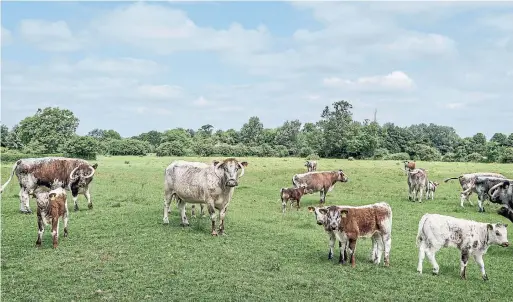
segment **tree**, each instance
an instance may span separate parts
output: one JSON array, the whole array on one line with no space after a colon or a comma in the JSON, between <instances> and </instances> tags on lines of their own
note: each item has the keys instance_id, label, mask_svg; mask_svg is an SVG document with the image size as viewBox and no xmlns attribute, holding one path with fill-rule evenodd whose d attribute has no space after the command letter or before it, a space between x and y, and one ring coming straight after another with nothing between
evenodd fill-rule
<instances>
[{"instance_id":1,"label":"tree","mask_svg":"<svg viewBox=\"0 0 513 302\"><path fill-rule=\"evenodd\" d=\"M351 132L349 126L352 121L352 112L351 114L352 105L346 101L342 100L332 104L333 110L326 106L321 115L322 119L319 123L323 130L324 144L321 152L326 156L339 157L347 155L347 147L348 143L351 138Z\"/></svg>"},{"instance_id":2,"label":"tree","mask_svg":"<svg viewBox=\"0 0 513 302\"><path fill-rule=\"evenodd\" d=\"M505 134L501 133L495 133L490 140L492 142L494 142L500 145L501 146L507 146L508 142L508 138Z\"/></svg>"},{"instance_id":3,"label":"tree","mask_svg":"<svg viewBox=\"0 0 513 302\"><path fill-rule=\"evenodd\" d=\"M120 134L116 131L111 129L111 130L94 129L88 133L87 136L92 137L98 140L115 139L120 139L122 138Z\"/></svg>"},{"instance_id":4,"label":"tree","mask_svg":"<svg viewBox=\"0 0 513 302\"><path fill-rule=\"evenodd\" d=\"M258 145L261 141L263 130L263 125L258 117L254 116L250 117L249 121L243 125L240 131L240 138L243 143L251 146Z\"/></svg>"},{"instance_id":5,"label":"tree","mask_svg":"<svg viewBox=\"0 0 513 302\"><path fill-rule=\"evenodd\" d=\"M1 147L7 147L8 144L9 130L7 126L3 124L1 124L0 129L1 127L0 139L1 143Z\"/></svg>"},{"instance_id":6,"label":"tree","mask_svg":"<svg viewBox=\"0 0 513 302\"><path fill-rule=\"evenodd\" d=\"M275 141L274 141L276 145L282 145L286 146L290 150L297 149L298 137L301 127L301 123L298 119L293 121L286 121L282 126L278 128L276 132Z\"/></svg>"},{"instance_id":7,"label":"tree","mask_svg":"<svg viewBox=\"0 0 513 302\"><path fill-rule=\"evenodd\" d=\"M168 142L177 142L183 144L184 148L189 148L192 144L192 138L189 131L182 128L178 128L176 129L168 130L163 133L161 142L163 143Z\"/></svg>"},{"instance_id":8,"label":"tree","mask_svg":"<svg viewBox=\"0 0 513 302\"><path fill-rule=\"evenodd\" d=\"M22 120L16 130L17 134L23 145L36 142L41 145L41 151L48 153L54 153L61 149L68 140L74 135L79 123L79 121L70 110L57 108L48 107L42 110L38 109L35 115L26 118Z\"/></svg>"},{"instance_id":9,"label":"tree","mask_svg":"<svg viewBox=\"0 0 513 302\"><path fill-rule=\"evenodd\" d=\"M486 143L487 141L485 135L482 133L476 133L472 138L472 140L474 144L473 148L473 152L477 153L484 154L486 149Z\"/></svg>"},{"instance_id":10,"label":"tree","mask_svg":"<svg viewBox=\"0 0 513 302\"><path fill-rule=\"evenodd\" d=\"M96 155L98 151L99 147L98 140L90 136L80 136L76 135L66 142L63 148L64 153L68 156L75 156L80 157L86 159L96 159Z\"/></svg>"},{"instance_id":11,"label":"tree","mask_svg":"<svg viewBox=\"0 0 513 302\"><path fill-rule=\"evenodd\" d=\"M211 137L214 128L212 125L208 124L201 126L199 130L195 133L203 137Z\"/></svg>"},{"instance_id":12,"label":"tree","mask_svg":"<svg viewBox=\"0 0 513 302\"><path fill-rule=\"evenodd\" d=\"M162 133L158 131L154 130L147 132L139 135L132 138L135 139L148 142L150 144L154 147L158 147L161 143L162 137Z\"/></svg>"}]
</instances>

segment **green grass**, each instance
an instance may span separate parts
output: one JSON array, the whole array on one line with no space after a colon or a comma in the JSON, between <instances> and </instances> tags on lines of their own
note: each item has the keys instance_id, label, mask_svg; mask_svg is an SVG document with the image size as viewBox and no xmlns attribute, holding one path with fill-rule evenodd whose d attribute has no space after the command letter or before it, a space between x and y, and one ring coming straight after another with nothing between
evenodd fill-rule
<instances>
[{"instance_id":1,"label":"green grass","mask_svg":"<svg viewBox=\"0 0 513 302\"><path fill-rule=\"evenodd\" d=\"M474 207L467 205L463 210L459 205L459 185L457 181L439 185L435 199L420 203L408 202L406 177L397 161L373 161L319 160L319 170L343 169L349 177L349 183L338 183L327 197L327 204L363 205L380 201L387 201L393 208L391 266L387 268L369 263L370 239L358 240L356 268L337 265L338 256L332 261L327 260L328 246L327 236L321 226L316 225L313 213L307 211L308 205L318 205L319 193L303 197L301 211L289 210L282 216L278 189L290 186L292 174L305 171L303 159L294 158L277 159L245 158L249 164L227 212L226 229L228 236L211 237L209 217L191 219L188 205L189 228L182 228L174 202L169 225L163 225L163 170L175 158L137 157L103 157L98 159L99 166L91 188L94 209L88 211L85 197L79 196L80 212L70 212L69 238L60 237L58 249L52 250L50 230L46 229L42 249L35 248L37 233L37 219L35 214L25 215L19 213L18 186L16 177L2 195L1 280L2 301L69 301L92 300L133 301L145 300L200 301L208 300L227 301L306 301L319 300L382 301L415 300L506 301L509 296L512 282L513 247L504 248L492 246L484 258L489 281L482 281L479 270L472 258L469 263L466 282L459 278L459 252L455 249L443 249L436 255L440 268L440 276L432 276L430 263L425 259L423 276L416 273L418 249L414 246L419 218L425 213L437 213L486 222L510 222L496 214L496 205L486 205L486 213L477 213L476 196L472 195ZM475 171L497 171L513 178L511 165L419 162L418 166L428 169L430 179L441 182L444 178ZM1 168L2 184L6 181L12 165L4 163ZM35 201L31 198L31 208L35 211ZM68 201L72 210L72 201L70 193ZM192 160L209 161L206 157Z\"/></svg>"}]
</instances>

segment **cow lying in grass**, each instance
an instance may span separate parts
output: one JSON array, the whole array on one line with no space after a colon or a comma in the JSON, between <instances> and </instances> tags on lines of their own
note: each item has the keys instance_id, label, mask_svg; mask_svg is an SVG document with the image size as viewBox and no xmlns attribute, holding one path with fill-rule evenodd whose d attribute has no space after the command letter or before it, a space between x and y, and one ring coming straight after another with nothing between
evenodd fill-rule
<instances>
[{"instance_id":1,"label":"cow lying in grass","mask_svg":"<svg viewBox=\"0 0 513 302\"><path fill-rule=\"evenodd\" d=\"M496 223L494 224L484 223L436 214L424 214L419 221L418 232L416 242L419 249L419 255L417 272L422 273L422 266L425 255L427 256L433 267L433 274L439 274L439 266L436 261L435 254L443 247L456 247L461 251L460 266L460 275L462 279L466 279L466 268L469 256L472 255L480 267L483 280L488 280L485 270L484 263L482 258L492 244L496 244L506 248L509 245L507 237L507 224Z\"/></svg>"},{"instance_id":2,"label":"cow lying in grass","mask_svg":"<svg viewBox=\"0 0 513 302\"><path fill-rule=\"evenodd\" d=\"M44 230L46 225L51 224L53 243L53 248L57 248L58 244L59 223L59 219L61 216L64 224L64 237L68 237L68 210L66 190L60 187L50 191L45 187L39 187L34 190L32 195L36 198L37 206L38 228L38 237L36 243L37 248L41 246Z\"/></svg>"},{"instance_id":3,"label":"cow lying in grass","mask_svg":"<svg viewBox=\"0 0 513 302\"><path fill-rule=\"evenodd\" d=\"M286 213L285 212L287 201L291 200L290 201L290 206L292 210L292 204L295 200L297 203L297 210L301 209L300 208L300 200L302 196L306 193L306 187L301 187L297 188L282 188L280 191L280 195L282 203L282 213Z\"/></svg>"}]
</instances>

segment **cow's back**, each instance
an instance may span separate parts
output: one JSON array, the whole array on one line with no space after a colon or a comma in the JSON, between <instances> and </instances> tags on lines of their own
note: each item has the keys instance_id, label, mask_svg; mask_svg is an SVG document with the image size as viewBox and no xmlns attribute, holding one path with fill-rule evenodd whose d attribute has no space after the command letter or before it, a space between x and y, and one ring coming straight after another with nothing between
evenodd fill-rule
<instances>
[{"instance_id":1,"label":"cow's back","mask_svg":"<svg viewBox=\"0 0 513 302\"><path fill-rule=\"evenodd\" d=\"M20 161L18 167L18 175L33 175L41 184L50 185L57 181L61 182L63 184L67 184L71 172L77 167L81 165L89 166L89 165L85 160L60 157L45 157L43 158L28 158Z\"/></svg>"},{"instance_id":2,"label":"cow's back","mask_svg":"<svg viewBox=\"0 0 513 302\"><path fill-rule=\"evenodd\" d=\"M175 161L167 167L166 171L165 180L166 188L176 194L185 201L202 201L209 194L215 193L218 180L212 178L217 177L208 171L209 167L207 164L197 162Z\"/></svg>"}]
</instances>

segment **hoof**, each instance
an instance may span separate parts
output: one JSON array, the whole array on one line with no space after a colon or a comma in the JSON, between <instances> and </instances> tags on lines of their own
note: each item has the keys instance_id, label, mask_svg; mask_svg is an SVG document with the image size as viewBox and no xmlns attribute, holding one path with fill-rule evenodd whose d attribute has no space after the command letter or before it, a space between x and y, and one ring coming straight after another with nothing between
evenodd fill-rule
<instances>
[{"instance_id":1,"label":"hoof","mask_svg":"<svg viewBox=\"0 0 513 302\"><path fill-rule=\"evenodd\" d=\"M484 281L485 281L489 280L486 274L484 275L482 276L484 277L482 277Z\"/></svg>"},{"instance_id":2,"label":"hoof","mask_svg":"<svg viewBox=\"0 0 513 302\"><path fill-rule=\"evenodd\" d=\"M183 227L188 227L189 225L189 223L181 223L180 225Z\"/></svg>"},{"instance_id":3,"label":"hoof","mask_svg":"<svg viewBox=\"0 0 513 302\"><path fill-rule=\"evenodd\" d=\"M88 209L93 209L93 204L88 204Z\"/></svg>"},{"instance_id":4,"label":"hoof","mask_svg":"<svg viewBox=\"0 0 513 302\"><path fill-rule=\"evenodd\" d=\"M74 209L75 212L79 211L79 207L77 206L75 206Z\"/></svg>"},{"instance_id":5,"label":"hoof","mask_svg":"<svg viewBox=\"0 0 513 302\"><path fill-rule=\"evenodd\" d=\"M210 235L214 236L218 236L217 232L214 231L210 233L212 234Z\"/></svg>"},{"instance_id":6,"label":"hoof","mask_svg":"<svg viewBox=\"0 0 513 302\"><path fill-rule=\"evenodd\" d=\"M438 272L433 271L432 273L433 274L431 275L438 276Z\"/></svg>"}]
</instances>

